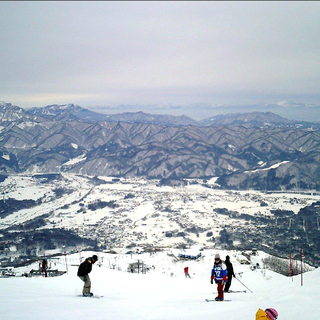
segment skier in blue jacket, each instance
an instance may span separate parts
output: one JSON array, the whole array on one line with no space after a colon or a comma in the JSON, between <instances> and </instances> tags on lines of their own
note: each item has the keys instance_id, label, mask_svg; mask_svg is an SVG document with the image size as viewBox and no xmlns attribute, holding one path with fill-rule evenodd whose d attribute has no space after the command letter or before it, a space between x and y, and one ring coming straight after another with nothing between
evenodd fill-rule
<instances>
[{"instance_id":1,"label":"skier in blue jacket","mask_svg":"<svg viewBox=\"0 0 320 320\"><path fill-rule=\"evenodd\" d=\"M228 279L226 266L222 261L219 254L215 254L215 260L213 268L211 274L211 284L213 284L213 279L217 285L218 296L214 299L217 301L223 301L224 297L223 288Z\"/></svg>"}]
</instances>

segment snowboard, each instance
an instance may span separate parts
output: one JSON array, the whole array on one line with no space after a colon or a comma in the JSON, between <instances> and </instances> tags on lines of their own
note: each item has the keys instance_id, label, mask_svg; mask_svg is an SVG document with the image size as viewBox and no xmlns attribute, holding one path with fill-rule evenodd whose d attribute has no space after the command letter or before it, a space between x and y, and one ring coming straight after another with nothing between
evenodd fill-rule
<instances>
[{"instance_id":1,"label":"snowboard","mask_svg":"<svg viewBox=\"0 0 320 320\"><path fill-rule=\"evenodd\" d=\"M94 298L99 299L105 297L102 295L98 295L94 294L93 296L83 296L82 294L78 294L80 295L76 295L79 297L88 298Z\"/></svg>"}]
</instances>

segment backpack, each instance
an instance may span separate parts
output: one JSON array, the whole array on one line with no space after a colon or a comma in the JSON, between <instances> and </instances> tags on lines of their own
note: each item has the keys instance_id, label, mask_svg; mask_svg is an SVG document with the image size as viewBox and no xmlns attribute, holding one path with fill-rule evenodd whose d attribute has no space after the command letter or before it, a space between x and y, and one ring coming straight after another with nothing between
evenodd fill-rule
<instances>
[{"instance_id":1,"label":"backpack","mask_svg":"<svg viewBox=\"0 0 320 320\"><path fill-rule=\"evenodd\" d=\"M267 314L266 312L259 308L256 314L256 320L264 320L268 319Z\"/></svg>"}]
</instances>

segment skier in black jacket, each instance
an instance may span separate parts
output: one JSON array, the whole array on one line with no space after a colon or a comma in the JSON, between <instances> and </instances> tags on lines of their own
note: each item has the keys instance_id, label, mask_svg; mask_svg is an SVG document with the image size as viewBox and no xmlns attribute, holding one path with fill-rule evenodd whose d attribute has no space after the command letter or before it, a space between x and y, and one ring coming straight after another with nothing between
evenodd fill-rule
<instances>
[{"instance_id":1,"label":"skier in black jacket","mask_svg":"<svg viewBox=\"0 0 320 320\"><path fill-rule=\"evenodd\" d=\"M232 263L230 262L230 258L227 254L225 261L225 264L227 268L228 280L225 285L224 290L224 292L229 292L230 287L231 285L232 277L235 276Z\"/></svg>"},{"instance_id":2,"label":"skier in black jacket","mask_svg":"<svg viewBox=\"0 0 320 320\"><path fill-rule=\"evenodd\" d=\"M83 296L93 296L93 293L90 292L91 288L91 281L89 275L89 274L92 270L92 266L98 259L97 255L93 255L93 256L86 259L85 261L80 264L77 275L84 283L83 290Z\"/></svg>"}]
</instances>

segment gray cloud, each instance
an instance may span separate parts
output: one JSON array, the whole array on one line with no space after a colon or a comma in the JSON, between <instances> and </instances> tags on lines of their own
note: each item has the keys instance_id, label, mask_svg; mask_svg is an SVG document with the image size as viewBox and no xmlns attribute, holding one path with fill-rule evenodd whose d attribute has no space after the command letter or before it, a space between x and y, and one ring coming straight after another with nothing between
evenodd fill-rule
<instances>
[{"instance_id":1,"label":"gray cloud","mask_svg":"<svg viewBox=\"0 0 320 320\"><path fill-rule=\"evenodd\" d=\"M17 104L23 107L42 106L52 103L74 102L83 106L99 104L143 104L166 103L187 104L194 103L225 104L238 104L298 99L304 102L320 103L320 2L122 2L115 2L0 2L0 40L3 45L0 54L0 99Z\"/></svg>"}]
</instances>

